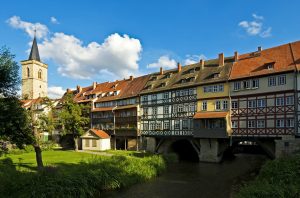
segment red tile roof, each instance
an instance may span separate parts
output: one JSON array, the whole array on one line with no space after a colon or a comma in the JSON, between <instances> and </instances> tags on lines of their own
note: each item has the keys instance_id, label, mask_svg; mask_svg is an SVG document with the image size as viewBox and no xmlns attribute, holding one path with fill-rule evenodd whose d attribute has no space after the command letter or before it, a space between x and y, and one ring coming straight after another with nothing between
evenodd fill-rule
<instances>
[{"instance_id":1,"label":"red tile roof","mask_svg":"<svg viewBox=\"0 0 300 198\"><path fill-rule=\"evenodd\" d=\"M228 112L196 112L196 113L193 118L196 119L212 118L225 118L227 116Z\"/></svg>"},{"instance_id":2,"label":"red tile roof","mask_svg":"<svg viewBox=\"0 0 300 198\"><path fill-rule=\"evenodd\" d=\"M102 130L94 129L90 129L90 131L91 131L100 138L102 139L106 139L111 137L107 134L107 133Z\"/></svg>"},{"instance_id":3,"label":"red tile roof","mask_svg":"<svg viewBox=\"0 0 300 198\"><path fill-rule=\"evenodd\" d=\"M258 76L263 75L276 73L280 72L293 71L296 69L296 62L299 66L300 59L299 61L300 55L300 41L291 43L271 48L257 52L249 53L240 55L238 60L233 66L229 80L254 76ZM269 69L267 68L267 64L274 64L274 69Z\"/></svg>"}]
</instances>

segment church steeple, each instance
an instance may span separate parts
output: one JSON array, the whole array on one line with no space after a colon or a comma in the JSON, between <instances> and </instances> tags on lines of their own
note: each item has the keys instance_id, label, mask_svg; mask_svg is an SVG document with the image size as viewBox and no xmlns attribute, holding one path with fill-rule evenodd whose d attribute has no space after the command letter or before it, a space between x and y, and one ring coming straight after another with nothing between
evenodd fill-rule
<instances>
[{"instance_id":1,"label":"church steeple","mask_svg":"<svg viewBox=\"0 0 300 198\"><path fill-rule=\"evenodd\" d=\"M31 50L29 57L28 61L29 60L35 60L41 62L38 49L36 38L36 36L34 36L34 38Z\"/></svg>"}]
</instances>

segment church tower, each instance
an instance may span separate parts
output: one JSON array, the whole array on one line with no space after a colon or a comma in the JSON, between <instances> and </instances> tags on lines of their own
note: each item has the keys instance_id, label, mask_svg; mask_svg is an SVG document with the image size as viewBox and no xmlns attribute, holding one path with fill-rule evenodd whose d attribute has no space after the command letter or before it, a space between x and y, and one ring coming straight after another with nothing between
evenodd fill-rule
<instances>
[{"instance_id":1,"label":"church tower","mask_svg":"<svg viewBox=\"0 0 300 198\"><path fill-rule=\"evenodd\" d=\"M40 58L37 44L36 37L34 37L34 38L30 54L28 60L21 61L22 67L22 99L35 99L39 97L46 97L47 95L48 84L47 81L48 65L44 63L41 62Z\"/></svg>"}]
</instances>

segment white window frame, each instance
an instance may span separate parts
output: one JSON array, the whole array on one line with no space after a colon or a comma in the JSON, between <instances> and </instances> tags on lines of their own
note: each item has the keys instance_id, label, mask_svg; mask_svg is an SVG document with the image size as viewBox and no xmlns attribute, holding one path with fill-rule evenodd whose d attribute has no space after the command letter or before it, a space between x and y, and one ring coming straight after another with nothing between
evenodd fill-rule
<instances>
[{"instance_id":1,"label":"white window frame","mask_svg":"<svg viewBox=\"0 0 300 198\"><path fill-rule=\"evenodd\" d=\"M284 125L284 119L276 119L276 128L284 128L285 123Z\"/></svg>"},{"instance_id":2,"label":"white window frame","mask_svg":"<svg viewBox=\"0 0 300 198\"><path fill-rule=\"evenodd\" d=\"M169 114L169 106L163 106L163 110L164 114Z\"/></svg>"},{"instance_id":3,"label":"white window frame","mask_svg":"<svg viewBox=\"0 0 300 198\"><path fill-rule=\"evenodd\" d=\"M251 88L250 85L250 80L246 80L244 81L243 82L243 89L250 89Z\"/></svg>"},{"instance_id":4,"label":"white window frame","mask_svg":"<svg viewBox=\"0 0 300 198\"><path fill-rule=\"evenodd\" d=\"M252 100L248 100L247 104L248 108L256 108L257 104L255 103L258 102L254 99Z\"/></svg>"},{"instance_id":5,"label":"white window frame","mask_svg":"<svg viewBox=\"0 0 300 198\"><path fill-rule=\"evenodd\" d=\"M248 120L248 123L247 124L248 128L256 128L256 124L255 120Z\"/></svg>"},{"instance_id":6,"label":"white window frame","mask_svg":"<svg viewBox=\"0 0 300 198\"><path fill-rule=\"evenodd\" d=\"M231 128L238 128L238 121L236 120L232 121L231 122Z\"/></svg>"},{"instance_id":7,"label":"white window frame","mask_svg":"<svg viewBox=\"0 0 300 198\"><path fill-rule=\"evenodd\" d=\"M219 85L219 92L223 92L224 90L224 85Z\"/></svg>"},{"instance_id":8,"label":"white window frame","mask_svg":"<svg viewBox=\"0 0 300 198\"><path fill-rule=\"evenodd\" d=\"M189 127L188 120L182 120L182 129L189 129Z\"/></svg>"},{"instance_id":9,"label":"white window frame","mask_svg":"<svg viewBox=\"0 0 300 198\"><path fill-rule=\"evenodd\" d=\"M232 101L231 104L231 108L234 109L238 109L238 101Z\"/></svg>"},{"instance_id":10,"label":"white window frame","mask_svg":"<svg viewBox=\"0 0 300 198\"><path fill-rule=\"evenodd\" d=\"M260 108L266 107L266 99L257 99L257 107Z\"/></svg>"},{"instance_id":11,"label":"white window frame","mask_svg":"<svg viewBox=\"0 0 300 198\"><path fill-rule=\"evenodd\" d=\"M282 75L278 76L278 85L285 85L286 83L286 75Z\"/></svg>"},{"instance_id":12,"label":"white window frame","mask_svg":"<svg viewBox=\"0 0 300 198\"><path fill-rule=\"evenodd\" d=\"M178 111L176 112L183 112L184 110L184 105L183 104L179 104L178 107Z\"/></svg>"},{"instance_id":13,"label":"white window frame","mask_svg":"<svg viewBox=\"0 0 300 198\"><path fill-rule=\"evenodd\" d=\"M174 123L174 129L180 129L180 120L175 120Z\"/></svg>"},{"instance_id":14,"label":"white window frame","mask_svg":"<svg viewBox=\"0 0 300 198\"><path fill-rule=\"evenodd\" d=\"M294 126L294 119L286 119L286 127L291 128L295 127Z\"/></svg>"},{"instance_id":15,"label":"white window frame","mask_svg":"<svg viewBox=\"0 0 300 198\"><path fill-rule=\"evenodd\" d=\"M272 76L273 77L269 77L268 80L268 85L269 87L274 86L276 86L276 77Z\"/></svg>"},{"instance_id":16,"label":"white window frame","mask_svg":"<svg viewBox=\"0 0 300 198\"><path fill-rule=\"evenodd\" d=\"M169 94L170 93L167 92L163 93L163 99L169 99Z\"/></svg>"},{"instance_id":17,"label":"white window frame","mask_svg":"<svg viewBox=\"0 0 300 198\"><path fill-rule=\"evenodd\" d=\"M222 105L222 109L224 110L228 109L228 101L227 100L223 100Z\"/></svg>"},{"instance_id":18,"label":"white window frame","mask_svg":"<svg viewBox=\"0 0 300 198\"><path fill-rule=\"evenodd\" d=\"M164 121L163 128L165 130L169 130L170 128L170 121Z\"/></svg>"},{"instance_id":19,"label":"white window frame","mask_svg":"<svg viewBox=\"0 0 300 198\"><path fill-rule=\"evenodd\" d=\"M286 105L294 105L294 96L287 96L285 101L286 103Z\"/></svg>"},{"instance_id":20,"label":"white window frame","mask_svg":"<svg viewBox=\"0 0 300 198\"><path fill-rule=\"evenodd\" d=\"M241 89L241 83L239 80L238 82L234 82L234 91L237 91Z\"/></svg>"},{"instance_id":21,"label":"white window frame","mask_svg":"<svg viewBox=\"0 0 300 198\"><path fill-rule=\"evenodd\" d=\"M221 101L220 100L216 100L215 105L215 110L221 110Z\"/></svg>"},{"instance_id":22,"label":"white window frame","mask_svg":"<svg viewBox=\"0 0 300 198\"><path fill-rule=\"evenodd\" d=\"M201 108L202 111L207 111L207 101L202 101Z\"/></svg>"},{"instance_id":23,"label":"white window frame","mask_svg":"<svg viewBox=\"0 0 300 198\"><path fill-rule=\"evenodd\" d=\"M259 79L252 79L252 86L251 84L252 88L259 88Z\"/></svg>"},{"instance_id":24,"label":"white window frame","mask_svg":"<svg viewBox=\"0 0 300 198\"><path fill-rule=\"evenodd\" d=\"M152 115L157 115L157 109L158 111L157 107L152 107Z\"/></svg>"},{"instance_id":25,"label":"white window frame","mask_svg":"<svg viewBox=\"0 0 300 198\"><path fill-rule=\"evenodd\" d=\"M218 92L218 85L213 85L213 92Z\"/></svg>"},{"instance_id":26,"label":"white window frame","mask_svg":"<svg viewBox=\"0 0 300 198\"><path fill-rule=\"evenodd\" d=\"M276 106L284 106L285 102L284 97L277 97L276 100Z\"/></svg>"}]
</instances>

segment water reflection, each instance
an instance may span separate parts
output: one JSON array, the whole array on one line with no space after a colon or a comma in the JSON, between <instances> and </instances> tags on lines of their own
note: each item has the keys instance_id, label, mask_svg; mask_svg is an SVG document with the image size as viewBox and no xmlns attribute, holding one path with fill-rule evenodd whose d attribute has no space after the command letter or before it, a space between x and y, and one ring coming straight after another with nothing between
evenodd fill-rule
<instances>
[{"instance_id":1,"label":"water reflection","mask_svg":"<svg viewBox=\"0 0 300 198\"><path fill-rule=\"evenodd\" d=\"M214 197L223 198L227 198L232 197L232 191L241 181L249 179L253 172L258 171L261 166L267 159L264 155L239 154L233 160L224 160L221 164L205 163L196 163L182 162L175 164L171 164L163 175L149 182L135 185L127 189L124 189L117 191L103 193L103 197L140 198L180 198L182 197L191 198L195 197L200 198L210 198Z\"/></svg>"}]
</instances>

